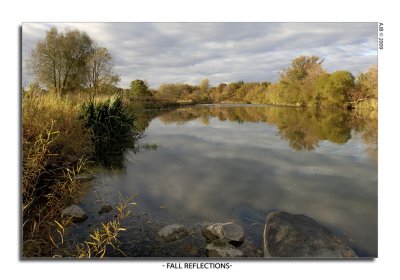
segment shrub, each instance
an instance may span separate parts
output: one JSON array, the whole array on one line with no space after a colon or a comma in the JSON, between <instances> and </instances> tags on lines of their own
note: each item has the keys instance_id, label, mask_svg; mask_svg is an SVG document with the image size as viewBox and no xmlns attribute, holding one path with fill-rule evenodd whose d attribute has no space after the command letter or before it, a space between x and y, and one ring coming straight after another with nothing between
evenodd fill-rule
<instances>
[{"instance_id":1,"label":"shrub","mask_svg":"<svg viewBox=\"0 0 400 280\"><path fill-rule=\"evenodd\" d=\"M140 133L134 128L134 116L127 112L123 106L121 95L115 95L110 99L96 104L93 100L90 100L88 104L83 104L82 108L81 119L83 119L87 128L91 129L93 135L92 139L95 149L95 154L104 165L109 165L110 163L111 156L116 155L121 155L126 148L133 147L135 139Z\"/></svg>"}]
</instances>

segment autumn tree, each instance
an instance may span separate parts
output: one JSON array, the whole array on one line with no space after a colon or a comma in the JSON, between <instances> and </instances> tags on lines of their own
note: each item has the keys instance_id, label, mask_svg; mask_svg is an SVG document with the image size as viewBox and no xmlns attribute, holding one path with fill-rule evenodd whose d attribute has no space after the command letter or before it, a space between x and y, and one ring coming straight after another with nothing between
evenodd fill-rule
<instances>
[{"instance_id":1,"label":"autumn tree","mask_svg":"<svg viewBox=\"0 0 400 280\"><path fill-rule=\"evenodd\" d=\"M322 60L317 56L300 56L293 60L289 68L285 69L281 72L281 80L290 81L313 80L317 77L323 74L325 71L322 67L323 60Z\"/></svg>"},{"instance_id":2,"label":"autumn tree","mask_svg":"<svg viewBox=\"0 0 400 280\"><path fill-rule=\"evenodd\" d=\"M362 98L377 98L378 96L378 72L377 65L374 65L369 68L367 72L365 73L360 74L357 78L357 83L360 87L360 91L362 92L362 96L359 97Z\"/></svg>"},{"instance_id":3,"label":"autumn tree","mask_svg":"<svg viewBox=\"0 0 400 280\"><path fill-rule=\"evenodd\" d=\"M322 67L323 60L322 60L317 56L300 56L293 60L290 67L283 70L280 74L280 82L284 87L284 95L286 102L291 104L298 103L304 104L308 103L312 100L313 96L312 91L312 85L315 79L324 74L325 71Z\"/></svg>"},{"instance_id":4,"label":"autumn tree","mask_svg":"<svg viewBox=\"0 0 400 280\"><path fill-rule=\"evenodd\" d=\"M107 88L118 83L120 79L118 75L113 72L113 64L112 57L108 50L103 47L99 47L95 46L89 55L87 60L86 69L86 86L90 89L93 94L96 94L100 88Z\"/></svg>"},{"instance_id":5,"label":"autumn tree","mask_svg":"<svg viewBox=\"0 0 400 280\"><path fill-rule=\"evenodd\" d=\"M202 94L208 94L210 87L210 83L209 79L205 78L207 79L204 79L200 82L199 87Z\"/></svg>"},{"instance_id":6,"label":"autumn tree","mask_svg":"<svg viewBox=\"0 0 400 280\"><path fill-rule=\"evenodd\" d=\"M225 83L221 83L210 92L210 97L213 102L220 102L221 100L221 96L224 89L227 85Z\"/></svg>"},{"instance_id":7,"label":"autumn tree","mask_svg":"<svg viewBox=\"0 0 400 280\"><path fill-rule=\"evenodd\" d=\"M36 77L37 81L48 89L60 94L62 94L69 90L73 90L79 88L84 84L87 70L86 65L89 57L93 49L93 43L90 37L84 32L77 30L67 30L64 32L58 32L56 28L52 28L47 33L45 39L38 42L33 50L30 58L28 61L28 66Z\"/></svg>"}]
</instances>

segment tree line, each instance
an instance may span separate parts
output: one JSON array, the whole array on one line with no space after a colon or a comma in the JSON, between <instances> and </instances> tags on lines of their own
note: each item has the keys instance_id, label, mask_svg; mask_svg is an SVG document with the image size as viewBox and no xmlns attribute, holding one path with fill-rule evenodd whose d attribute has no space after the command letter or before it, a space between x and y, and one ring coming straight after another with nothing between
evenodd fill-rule
<instances>
[{"instance_id":1,"label":"tree line","mask_svg":"<svg viewBox=\"0 0 400 280\"><path fill-rule=\"evenodd\" d=\"M149 90L145 82L138 80L133 81L128 92L132 97L140 97L151 96L162 99L191 101L195 103L238 103L288 105L303 106L354 107L361 101L371 99L377 100L378 92L378 73L376 64L372 66L364 73L360 73L355 77L348 71L342 70L329 73L322 67L323 60L316 56L300 56L292 61L291 65L287 69L283 69L277 82L273 83L268 81L260 82L247 82L239 81L226 84L222 83L212 88L208 79L201 81L199 85L177 84L163 84L157 89ZM145 89L138 89L138 83Z\"/></svg>"},{"instance_id":2,"label":"tree line","mask_svg":"<svg viewBox=\"0 0 400 280\"><path fill-rule=\"evenodd\" d=\"M356 106L362 100L377 100L378 94L378 73L376 64L372 66L364 73L359 73L355 78L351 72L343 70L328 73L322 66L323 61L318 56L300 56L292 61L291 65L287 69L283 69L277 82L273 83L268 81L260 82L245 82L241 81L229 83L222 83L212 88L208 79L204 79L197 85L192 85L180 83L163 84L157 89L150 89L145 81L139 80L132 81L130 89L126 90L127 94L138 100L153 97L151 98L197 103L234 103L267 104L303 106L350 107Z\"/></svg>"},{"instance_id":3,"label":"tree line","mask_svg":"<svg viewBox=\"0 0 400 280\"><path fill-rule=\"evenodd\" d=\"M91 94L122 92L135 101L159 102L165 100L178 103L236 103L269 104L303 106L318 106L353 107L363 100L377 100L378 88L377 66L373 65L364 73L360 73L355 77L351 72L344 70L337 71L330 73L323 68L323 61L317 56L300 56L294 59L288 68L281 70L278 81L248 82L240 81L229 83L221 83L216 86L211 86L209 79L204 79L197 85L193 85L181 83L165 83L154 89L150 88L146 81L138 79L132 81L128 90L116 86L120 79L118 75L113 72L113 61L110 53L106 48L98 46L86 33L75 30L67 30L61 33L54 27L47 32L45 39L37 43L28 62L28 66L36 77L36 83L31 85L31 90L44 87L48 90L61 95L74 91L87 91Z\"/></svg>"}]
</instances>

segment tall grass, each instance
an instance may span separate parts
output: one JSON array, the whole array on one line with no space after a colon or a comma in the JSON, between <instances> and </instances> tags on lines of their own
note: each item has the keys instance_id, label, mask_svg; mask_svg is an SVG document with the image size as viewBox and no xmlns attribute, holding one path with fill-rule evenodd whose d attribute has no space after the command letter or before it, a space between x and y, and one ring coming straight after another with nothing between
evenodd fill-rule
<instances>
[{"instance_id":1,"label":"tall grass","mask_svg":"<svg viewBox=\"0 0 400 280\"><path fill-rule=\"evenodd\" d=\"M92 152L91 131L84 127L83 121L79 119L80 107L69 100L52 94L42 94L38 95L32 92L28 93L24 92L22 99L22 163L23 167L22 190L22 232L23 238L22 255L26 257L39 256L51 256L53 248L49 237L55 232L51 222L59 216L61 209L73 200L81 190L81 185L73 177L83 169L85 164L84 158Z\"/></svg>"},{"instance_id":2,"label":"tall grass","mask_svg":"<svg viewBox=\"0 0 400 280\"><path fill-rule=\"evenodd\" d=\"M31 92L23 92L22 103L22 161L23 167L22 190L22 257L51 257L56 255L78 257L103 257L107 248L111 246L117 249L117 236L123 229L120 224L120 220L127 212L127 202L120 205L120 212L117 217L108 223L104 224L90 236L90 241L60 250L59 244L68 244L64 239L70 220L59 220L62 209L72 203L76 203L79 196L85 189L83 183L74 179L76 175L86 168L86 159L98 149L127 137L133 136L133 117L125 113L122 106L122 100L119 96L97 103L90 99L89 104L82 107L82 101L70 96L61 97L50 93L37 93Z\"/></svg>"},{"instance_id":3,"label":"tall grass","mask_svg":"<svg viewBox=\"0 0 400 280\"><path fill-rule=\"evenodd\" d=\"M56 134L49 145L49 152L58 156L52 159L68 162L77 161L82 155L90 154L92 150L91 137L91 131L84 127L84 122L79 119L81 109L79 105L65 97L61 97L53 94L36 95L27 93L24 93L22 100L22 123L24 147L29 148L41 137L45 137L49 131Z\"/></svg>"},{"instance_id":4,"label":"tall grass","mask_svg":"<svg viewBox=\"0 0 400 280\"><path fill-rule=\"evenodd\" d=\"M120 195L120 203L116 208L118 212L117 216L109 222L105 224L103 223L100 228L95 229L93 233L90 236L90 240L76 245L75 253L77 257L82 258L99 257L101 258L105 256L109 248L111 248L121 253L122 255L127 256L119 247L119 240L120 232L124 232L126 229L121 226L121 221L125 218L130 215L130 206L137 203L132 202L133 196L125 200Z\"/></svg>"}]
</instances>

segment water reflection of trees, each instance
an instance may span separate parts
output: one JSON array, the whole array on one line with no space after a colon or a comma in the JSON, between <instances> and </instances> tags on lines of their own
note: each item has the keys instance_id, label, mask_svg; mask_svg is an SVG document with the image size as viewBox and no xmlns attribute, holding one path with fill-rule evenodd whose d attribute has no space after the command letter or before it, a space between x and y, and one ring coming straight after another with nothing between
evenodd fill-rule
<instances>
[{"instance_id":1,"label":"water reflection of trees","mask_svg":"<svg viewBox=\"0 0 400 280\"><path fill-rule=\"evenodd\" d=\"M93 158L97 161L101 163L105 167L111 169L124 169L125 159L125 152L128 151L135 153L142 151L153 151L158 149L157 144L153 143L149 143L139 144L138 141L141 138L142 134L149 125L152 119L165 112L155 110L149 111L139 110L133 111L132 109L132 113L135 117L134 121L134 125L136 132L135 136L127 135L129 136L121 138L116 142L108 142L102 143L101 147L96 148L96 152Z\"/></svg>"},{"instance_id":2,"label":"water reflection of trees","mask_svg":"<svg viewBox=\"0 0 400 280\"><path fill-rule=\"evenodd\" d=\"M209 123L211 118L216 118L222 121L228 120L234 122L242 123L247 122L264 122L276 126L281 137L288 142L291 147L297 150L314 150L318 145L320 141L327 140L334 143L341 144L346 143L352 136L352 132L359 133L364 141L369 146L376 148L370 151L372 158L377 157L372 154L376 153L377 135L377 114L372 111L363 112L361 111L352 111L336 109L332 110L324 109L263 106L218 107L214 106L209 107L205 106L183 108L169 112L160 116L160 120L167 124L169 123L182 124L192 120L199 119L205 126Z\"/></svg>"},{"instance_id":3,"label":"water reflection of trees","mask_svg":"<svg viewBox=\"0 0 400 280\"><path fill-rule=\"evenodd\" d=\"M355 111L353 119L354 128L355 132L360 134L366 146L366 149L370 157L377 162L378 156L378 150L377 146L378 138L378 112L375 110L362 110L360 109Z\"/></svg>"}]
</instances>

